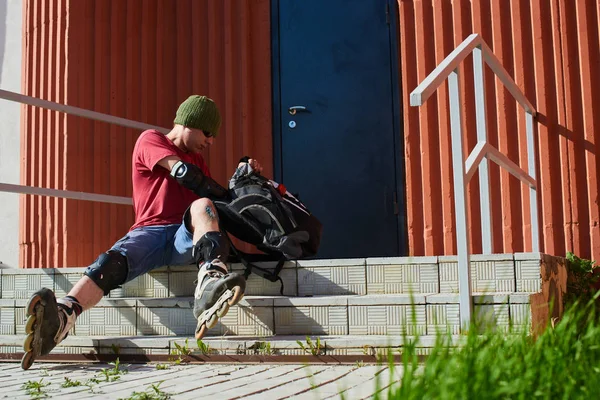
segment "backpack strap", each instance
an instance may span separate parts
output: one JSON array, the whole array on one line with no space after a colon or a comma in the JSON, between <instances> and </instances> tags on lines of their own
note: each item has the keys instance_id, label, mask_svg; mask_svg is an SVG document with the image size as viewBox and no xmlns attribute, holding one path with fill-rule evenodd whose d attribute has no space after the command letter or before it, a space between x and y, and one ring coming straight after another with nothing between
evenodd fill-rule
<instances>
[{"instance_id":1,"label":"backpack strap","mask_svg":"<svg viewBox=\"0 0 600 400\"><path fill-rule=\"evenodd\" d=\"M277 257L276 255L264 254L249 254L239 250L231 243L230 249L234 256L234 258L242 262L245 267L244 276L246 280L247 280L253 269L261 272L255 272L260 276L272 282L276 282L279 281L281 285L279 294L284 295L284 283L282 279L279 275L285 263L288 259L284 256ZM273 271L268 270L257 266L253 263L260 262L264 262L267 261L277 261L277 265Z\"/></svg>"}]
</instances>

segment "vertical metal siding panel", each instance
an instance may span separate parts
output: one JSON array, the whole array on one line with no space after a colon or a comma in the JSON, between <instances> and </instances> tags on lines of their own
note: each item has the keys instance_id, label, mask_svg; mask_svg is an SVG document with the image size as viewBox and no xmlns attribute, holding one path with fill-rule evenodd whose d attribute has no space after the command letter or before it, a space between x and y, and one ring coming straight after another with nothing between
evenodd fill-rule
<instances>
[{"instance_id":1,"label":"vertical metal siding panel","mask_svg":"<svg viewBox=\"0 0 600 400\"><path fill-rule=\"evenodd\" d=\"M29 60L30 72L30 78L28 88L28 94L32 96L36 89L38 67L37 69L38 41L36 38L39 24L38 20L38 6L32 1L30 9L30 25L29 40L32 46L32 49ZM38 261L36 258L38 254L37 243L35 235L36 230L37 210L37 196L28 196L28 208L27 212L32 216L29 220L27 239L30 249L30 258L25 266L32 269ZM29 134L29 146L25 154L27 161L27 167L24 173L27 185L34 185L35 169L35 150L37 143L37 139L35 135ZM29 107L29 120L30 132L37 131L36 123L38 110L34 107Z\"/></svg>"},{"instance_id":2,"label":"vertical metal siding panel","mask_svg":"<svg viewBox=\"0 0 600 400\"><path fill-rule=\"evenodd\" d=\"M191 51L192 59L192 71L194 71L191 82L193 90L191 94L208 94L208 87L211 80L209 73L209 62L212 57L209 53L208 45L209 41L208 28L208 23L204 24L192 23L192 43L187 50ZM202 1L193 1L192 4L191 14L193 18L200 16L208 16L208 0ZM184 100L180 98L179 103Z\"/></svg>"},{"instance_id":3,"label":"vertical metal siding panel","mask_svg":"<svg viewBox=\"0 0 600 400\"><path fill-rule=\"evenodd\" d=\"M175 14L176 5L171 0L159 0L158 5L158 14L160 17L160 22L156 27L157 33L156 54L157 74L156 79L158 104L156 109L157 115L157 125L167 127L171 126L174 116L174 109L169 105L177 104L178 100L176 97L176 69L179 63L176 57L176 44L177 40Z\"/></svg>"},{"instance_id":4,"label":"vertical metal siding panel","mask_svg":"<svg viewBox=\"0 0 600 400\"><path fill-rule=\"evenodd\" d=\"M598 199L599 184L598 163L597 159L599 150L598 145L600 137L600 91L600 79L596 73L600 68L600 40L598 27L600 14L600 3L596 3L598 8L595 10L593 6L594 0L576 2L577 23L578 27L579 51L578 58L580 62L581 90L582 106L580 110L582 122L581 130L586 170L581 173L585 177L587 186L588 221L589 225L581 227L588 230L589 240L589 247L583 240L579 245L581 257L600 260L600 228L599 221L600 207Z\"/></svg>"},{"instance_id":5,"label":"vertical metal siding panel","mask_svg":"<svg viewBox=\"0 0 600 400\"><path fill-rule=\"evenodd\" d=\"M49 15L50 1L45 0L41 2L41 10L40 41L41 48L40 57L40 66L39 97L43 99L49 99L48 94L52 80L49 68L50 64L49 59L51 55L51 41L49 37ZM38 170L38 185L42 187L48 187L48 169L50 169L49 161L50 137L48 115L49 111L45 109L39 109L40 121L38 127L38 131L40 143L38 157L36 160L36 166ZM40 264L36 267L43 268L49 264L47 259L49 248L49 225L50 219L48 218L50 197L42 196L40 200L38 227L38 240L40 244Z\"/></svg>"},{"instance_id":6,"label":"vertical metal siding panel","mask_svg":"<svg viewBox=\"0 0 600 400\"><path fill-rule=\"evenodd\" d=\"M66 45L65 102L70 105L82 107L79 101L79 92L89 81L84 78L80 84L79 70L88 66L81 50L85 48L83 27L86 23L83 5L75 8L69 2L66 7L68 30ZM72 200L65 200L64 228L65 232L64 241L65 255L62 266L81 266L85 264L79 258L79 254L83 252L86 239L84 236L85 232L80 228L81 224L80 219L88 221L91 217L89 213L83 214L83 202ZM64 190L84 190L78 183L81 169L87 168L80 160L80 143L85 133L82 129L82 118L67 115L65 120L66 130L64 157ZM76 246L68 246L74 238L80 238Z\"/></svg>"},{"instance_id":7,"label":"vertical metal siding panel","mask_svg":"<svg viewBox=\"0 0 600 400\"><path fill-rule=\"evenodd\" d=\"M531 30L531 10L528 2L520 1L511 3L512 28L513 36L514 68L514 78L516 83L523 91L526 97L535 105L534 101L535 97L535 76L531 66L534 65L533 58L533 40L530 34ZM522 216L522 229L521 234L522 240L522 244L521 248L514 248L513 251L524 251L532 248L531 233L531 222L529 192L528 188L520 183L520 206L523 211ZM519 148L519 154L518 163L522 169L527 170L528 161L525 116L523 109L516 103L518 130L516 134L518 136Z\"/></svg>"},{"instance_id":8,"label":"vertical metal siding panel","mask_svg":"<svg viewBox=\"0 0 600 400\"><path fill-rule=\"evenodd\" d=\"M29 71L28 64L28 55L30 47L28 40L29 29L30 29L28 16L29 10L29 1L22 1L22 46L21 63L22 67L21 82L21 93L27 93L28 75ZM19 245L19 265L23 266L28 259L26 235L29 215L25 210L27 209L27 198L31 196L19 195L19 231L18 235ZM28 148L28 120L29 110L28 106L21 105L20 118L20 151L21 159L19 164L20 168L20 183L25 184L26 161L26 152Z\"/></svg>"},{"instance_id":9,"label":"vertical metal siding panel","mask_svg":"<svg viewBox=\"0 0 600 400\"><path fill-rule=\"evenodd\" d=\"M582 108L581 95L581 78L579 68L577 33L577 18L575 8L570 1L567 5L564 0L560 0L559 4L561 39L564 70L565 94L565 137L567 141L569 162L569 185L568 189L571 194L569 205L572 217L572 228L573 236L571 245L567 245L567 250L573 251L577 254L582 254L582 244L585 243L584 247L588 247L590 242L589 233L588 211L591 206L587 203L586 184L585 147L583 132L583 120L580 112Z\"/></svg>"},{"instance_id":10,"label":"vertical metal siding panel","mask_svg":"<svg viewBox=\"0 0 600 400\"><path fill-rule=\"evenodd\" d=\"M67 24L67 5L65 0L60 0L58 7L58 27L57 42L59 43L57 47L56 69L57 73L57 94L56 101L63 103L67 103L66 82L67 42L66 38ZM65 168L66 156L67 116L63 113L57 112L56 117L57 143L56 142L57 165L55 187L59 189L65 189ZM61 266L66 265L66 253L65 249L67 241L65 220L66 212L66 199L57 199L56 225L57 227L56 237L57 245L57 254L54 266Z\"/></svg>"},{"instance_id":11,"label":"vertical metal siding panel","mask_svg":"<svg viewBox=\"0 0 600 400\"><path fill-rule=\"evenodd\" d=\"M562 44L561 21L559 0L551 0L552 39L555 44L553 58L553 62L555 66L555 77L557 97L556 100L557 117L556 122L556 131L554 132L558 137L558 141L559 147L558 152L561 168L560 167L561 187L560 197L562 201L563 226L559 228L564 231L564 237L562 243L554 243L560 250L559 254L563 254L567 249L572 247L573 239L572 193L570 191L570 172L572 155L570 153L566 127L567 123L566 107L565 76L564 53ZM552 225L556 226L556 222Z\"/></svg>"},{"instance_id":12,"label":"vertical metal siding panel","mask_svg":"<svg viewBox=\"0 0 600 400\"><path fill-rule=\"evenodd\" d=\"M251 25L252 19L250 2L243 2L240 12L240 35L239 39L240 43L239 52L241 73L240 80L240 124L238 145L240 148L240 154L251 154L262 162L267 160L250 147L251 143L250 137L252 130L247 128L252 125L254 120L252 110L252 76L253 70L251 52L252 41L251 43L252 32ZM267 176L272 176L272 171L267 174ZM271 58L269 53L268 59Z\"/></svg>"},{"instance_id":13,"label":"vertical metal siding panel","mask_svg":"<svg viewBox=\"0 0 600 400\"><path fill-rule=\"evenodd\" d=\"M39 1L38 14L38 24L36 28L36 38L38 45L38 53L36 57L38 75L38 79L34 88L36 97L45 98L45 94L43 88L46 82L45 69L45 62L47 47L44 34L45 24L45 5L43 1ZM41 160L43 160L45 156L44 152L45 148L45 137L44 133L45 110L37 108L35 128L37 133L36 144L34 148L33 160L34 170L34 186L43 186L43 179L44 171ZM35 267L40 268L44 263L44 257L46 252L43 227L45 223L42 223L46 198L42 196L38 196L36 203L36 213L37 219L35 222L35 240L38 247L38 253Z\"/></svg>"},{"instance_id":14,"label":"vertical metal siding panel","mask_svg":"<svg viewBox=\"0 0 600 400\"><path fill-rule=\"evenodd\" d=\"M250 14L246 24L248 47L246 48L247 60L243 65L248 71L248 75L244 80L249 88L247 96L249 100L248 116L243 131L239 134L244 135L245 141L244 153L255 155L261 162L264 168L263 173L267 176L273 176L273 148L272 125L272 110L271 51L270 0L256 0L248 3Z\"/></svg>"},{"instance_id":15,"label":"vertical metal siding panel","mask_svg":"<svg viewBox=\"0 0 600 400\"><path fill-rule=\"evenodd\" d=\"M221 158L226 162L220 166L223 170L219 178L221 182L226 182L239 158L243 156L241 147L241 143L238 139L242 132L241 109L240 99L241 89L241 70L243 67L237 58L241 57L240 48L240 44L243 40L240 35L239 23L236 17L241 16L241 12L238 8L239 2L226 2L224 9L224 21L223 25L224 49L225 76L229 77L225 82L225 101L226 107L223 113L223 117L227 123L227 131L234 133L225 135L219 140L225 145L220 148L226 153ZM249 251L249 247L237 240L233 243L244 251ZM257 156L249 153L249 156L256 157Z\"/></svg>"},{"instance_id":16,"label":"vertical metal siding panel","mask_svg":"<svg viewBox=\"0 0 600 400\"><path fill-rule=\"evenodd\" d=\"M223 35L220 30L223 26L223 2L215 2L209 1L206 14L208 19L207 26L208 50L205 56L209 57L208 62L208 90L207 94L215 101L222 113L226 110L224 90L225 80L230 79L225 72L223 75L225 79L216 79L221 72L225 70L224 61L224 46ZM224 113L221 129L221 137L205 152L207 161L210 167L212 176L218 181L222 181L225 177L224 168L225 161L220 159L220 155L224 153L224 139L229 125Z\"/></svg>"},{"instance_id":17,"label":"vertical metal siding panel","mask_svg":"<svg viewBox=\"0 0 600 400\"><path fill-rule=\"evenodd\" d=\"M104 113L108 112L108 89L110 82L110 78L108 65L110 53L110 45L111 35L109 14L111 2L98 2L93 2L94 8L93 52L92 56L94 68L92 91L88 94L92 99L92 110ZM106 194L108 193L108 186L105 178L109 171L107 146L108 142L108 129L109 125L103 122L93 121L93 130L85 138L86 142L93 146L93 150L90 154L93 174L93 187L92 192ZM109 231L109 206L105 203L92 203L93 227L92 250L95 255L107 250L100 247L97 239L108 237Z\"/></svg>"},{"instance_id":18,"label":"vertical metal siding panel","mask_svg":"<svg viewBox=\"0 0 600 400\"><path fill-rule=\"evenodd\" d=\"M46 86L46 99L55 101L56 95L56 78L55 61L57 49L56 37L55 32L57 0L51 0L48 5L47 14L46 40L48 48L48 56L46 60L48 76L48 82ZM54 128L55 120L55 111L44 110L46 115L46 124L43 131L46 139L45 182L45 187L55 188L54 181L54 176L57 171L55 164L57 160L55 150L55 142L57 138L57 133ZM51 197L46 197L45 224L45 231L46 253L45 262L43 267L54 265L55 253L57 246L55 232L56 226L55 211L56 199Z\"/></svg>"},{"instance_id":19,"label":"vertical metal siding panel","mask_svg":"<svg viewBox=\"0 0 600 400\"><path fill-rule=\"evenodd\" d=\"M472 57L470 55L459 68L461 80L460 87L462 99L463 127L463 144L465 157L474 148L477 142L475 121L474 96L474 81ZM467 196L468 224L471 228L469 231L470 251L476 253L481 252L481 223L479 201L479 187L478 180L472 180L467 187ZM464 41L472 32L471 5L469 0L455 0L453 3L453 18L455 24L453 34L455 47Z\"/></svg>"},{"instance_id":20,"label":"vertical metal siding panel","mask_svg":"<svg viewBox=\"0 0 600 400\"><path fill-rule=\"evenodd\" d=\"M127 7L126 40L126 51L124 60L126 69L125 74L125 117L132 120L139 121L144 121L141 108L142 100L140 95L142 91L141 71L143 67L142 54L142 35L140 27L142 26L142 14L139 9L141 5L140 0L127 0ZM124 195L130 197L132 194L131 179L132 173L132 162L130 158L136 140L140 133L137 129L126 129L126 134L125 143L126 143L123 175ZM133 223L133 207L125 209L127 217L126 222Z\"/></svg>"},{"instance_id":21,"label":"vertical metal siding panel","mask_svg":"<svg viewBox=\"0 0 600 400\"><path fill-rule=\"evenodd\" d=\"M38 78L37 74L38 70L37 66L38 44L36 37L38 33L38 6L32 2L30 11L31 17L30 40L32 44L32 53L29 61L31 69L30 70L29 95L34 95ZM37 210L37 196L29 196L29 204L28 212L33 218L29 219L28 236L28 240L31 250L31 257L26 267L33 268L38 261L36 258L38 254L37 243L35 235L36 230ZM37 139L34 134L30 134L30 145L26 154L28 162L26 177L28 185L34 185L35 169L35 150L37 143ZM31 106L29 119L31 132L37 131L36 123L37 119L37 109Z\"/></svg>"},{"instance_id":22,"label":"vertical metal siding panel","mask_svg":"<svg viewBox=\"0 0 600 400\"><path fill-rule=\"evenodd\" d=\"M564 255L564 233L562 204L564 196L562 192L561 171L565 166L561 165L559 136L558 129L557 67L554 60L554 49L559 47L553 37L554 26L552 20L547 17L551 14L551 6L545 1L537 1L531 3L531 21L533 41L533 68L535 72L535 95L529 95L536 107L539 114L537 127L538 147L537 159L539 167L538 182L538 199L541 209L542 250L550 254Z\"/></svg>"},{"instance_id":23,"label":"vertical metal siding panel","mask_svg":"<svg viewBox=\"0 0 600 400\"><path fill-rule=\"evenodd\" d=\"M109 107L109 114L119 116L126 116L126 85L125 81L126 75L125 71L126 65L126 39L127 3L123 1L111 2L110 25L110 69L109 74L110 78ZM108 174L103 178L109 181L107 194L120 195L125 195L131 178L131 174L125 174L126 167L131 164L128 155L130 154L127 150L127 133L125 128L111 124L107 124L108 130L109 167L107 168ZM112 204L109 207L109 235L105 238L100 238L100 245L106 250L115 241L125 233L123 223L127 221L127 209L132 207Z\"/></svg>"},{"instance_id":24,"label":"vertical metal siding panel","mask_svg":"<svg viewBox=\"0 0 600 400\"><path fill-rule=\"evenodd\" d=\"M503 246L500 250L504 252L511 252L515 248L522 248L522 241L517 232L521 226L520 187L521 183L503 168L500 175L500 181L502 205L498 211L502 216L501 232L503 233ZM517 134L515 100L502 83L496 79L496 102L497 116L496 121L498 136L498 150L514 162L518 163L519 143ZM512 25L510 17L510 3L500 0L495 0L492 4L492 16L493 38L491 45L494 52L509 74L514 77L512 48L514 44L512 40Z\"/></svg>"},{"instance_id":25,"label":"vertical metal siding panel","mask_svg":"<svg viewBox=\"0 0 600 400\"><path fill-rule=\"evenodd\" d=\"M193 75L197 73L193 66L193 54L197 52L193 41L192 30L194 25L194 12L192 8L191 0L176 1L176 46L175 46L177 65L178 65L175 78L176 82L175 89L175 103L179 104L192 94L194 89L193 84ZM168 109L171 120L174 116L174 112ZM192 66L192 68L183 68L180 66Z\"/></svg>"},{"instance_id":26,"label":"vertical metal siding panel","mask_svg":"<svg viewBox=\"0 0 600 400\"><path fill-rule=\"evenodd\" d=\"M53 46L50 29L51 7L52 0L47 0L43 3L42 14L42 21L41 38L43 46L41 65L42 78L40 81L40 96L44 99L50 99L53 80L51 67L52 63L52 50ZM50 116L50 110L40 109L41 119L39 127L39 133L41 137L41 145L38 163L41 187L49 187L52 170L52 136ZM51 215L51 198L44 196L41 200L39 228L39 240L42 247L41 252L42 261L39 267L44 268L48 266L51 247L52 220Z\"/></svg>"},{"instance_id":27,"label":"vertical metal siding panel","mask_svg":"<svg viewBox=\"0 0 600 400\"><path fill-rule=\"evenodd\" d=\"M58 62L60 49L58 28L59 26L59 6L60 0L53 0L50 7L50 11L49 38L51 49L49 61L49 66L51 81L49 96L49 100L57 101L58 95L58 88L60 83ZM57 128L58 113L54 111L47 111L49 121L47 130L50 140L48 152L51 158L47 162L49 165L48 181L47 183L49 188L57 188L57 177L62 169L58 165L61 161L61 156L57 151L60 138L60 132ZM49 242L48 261L47 266L50 267L56 264L58 257L60 246L58 233L59 215L59 199L55 198L49 198L50 205L47 218L50 222L48 242Z\"/></svg>"},{"instance_id":28,"label":"vertical metal siding panel","mask_svg":"<svg viewBox=\"0 0 600 400\"><path fill-rule=\"evenodd\" d=\"M438 89L437 100L437 107L439 115L438 125L439 139L439 150L440 186L435 186L437 191L431 200L439 199L441 203L441 212L442 230L434 232L433 240L437 243L441 240L443 248L433 254L456 254L457 245L455 235L456 220L454 207L453 184L451 149L451 142L449 101L447 85L443 85ZM437 66L454 48L452 37L445 33L452 30L452 5L450 1L446 0L441 2L434 7L434 25L438 28L434 30L435 40L435 62ZM435 153L431 154L435 158Z\"/></svg>"},{"instance_id":29,"label":"vertical metal siding panel","mask_svg":"<svg viewBox=\"0 0 600 400\"><path fill-rule=\"evenodd\" d=\"M31 1L23 1L23 28L24 32L22 44L23 48L22 57L22 92L25 94L31 94L32 69L31 67L34 48L32 41L32 32L34 28L33 19L33 5ZM31 212L31 202L33 196L25 195L20 195L20 220L19 239L20 255L19 262L21 266L26 268L31 266L32 252L31 223L33 216ZM29 155L32 138L30 134L32 129L31 120L33 113L33 107L22 105L21 120L21 143L20 152L21 156L20 169L20 183L24 185L29 185L29 174L31 167L31 161Z\"/></svg>"},{"instance_id":30,"label":"vertical metal siding panel","mask_svg":"<svg viewBox=\"0 0 600 400\"><path fill-rule=\"evenodd\" d=\"M496 76L484 65L484 77L488 142L497 149L498 147L498 126L493 122L498 120L496 101ZM493 41L494 35L493 28L495 24L493 21L495 16L492 13L492 6L488 0L473 1L472 17L473 21L473 32L480 34L493 50ZM500 173L500 168L493 162L488 162L490 196L491 218L493 230L496 231L503 225L502 212L502 203ZM503 235L495 233L493 236L492 251L496 252L500 252L503 247L504 240ZM472 179L479 183L479 177L477 173Z\"/></svg>"},{"instance_id":31,"label":"vertical metal siding panel","mask_svg":"<svg viewBox=\"0 0 600 400\"><path fill-rule=\"evenodd\" d=\"M77 7L82 6L82 11L80 29L77 33L81 40L78 54L76 59L80 59L80 64L76 67L77 73L78 97L74 105L82 108L94 110L94 94L96 67L94 60L95 34L94 34L96 22L94 2L87 0L77 4ZM95 191L94 184L94 122L85 118L76 117L79 121L78 131L74 134L78 137L78 153L76 157L76 164L72 167L77 168L77 173L72 190L76 190L93 193ZM94 254L93 241L93 234L96 230L94 212L94 204L90 202L78 201L76 216L85 216L77 219L77 232L71 232L76 235L69 238L69 244L80 238L80 246L70 246L76 255L76 266L83 266L89 263L89 255Z\"/></svg>"},{"instance_id":32,"label":"vertical metal siding panel","mask_svg":"<svg viewBox=\"0 0 600 400\"><path fill-rule=\"evenodd\" d=\"M235 62L236 52L235 44L236 34L235 29L236 25L233 21L235 11L235 2L224 2L222 31L223 40L224 70L226 78L224 81L224 103L227 107L221 107L226 127L228 131L239 132L239 126L235 118L238 107L236 88L239 83L237 72L238 72L237 66ZM223 172L218 178L220 182L225 182L229 170L233 169L235 135L223 135L219 141L224 146L220 146L222 156L220 158L225 161L221 165Z\"/></svg>"},{"instance_id":33,"label":"vertical metal siding panel","mask_svg":"<svg viewBox=\"0 0 600 400\"><path fill-rule=\"evenodd\" d=\"M81 35L80 28L83 15L81 8L76 8L65 2L65 7L67 30L65 45L66 60L65 73L65 103L71 105L77 105L79 84L69 84L69 82L77 82L78 78L76 70L71 67L73 63L83 63L80 52ZM68 190L74 190L73 182L77 179L78 171L81 167L78 162L79 146L79 118L66 115L65 120L64 160L63 189ZM61 267L83 265L77 263L77 252L80 247L80 244L74 249L69 249L69 240L78 234L78 220L77 215L79 202L72 200L64 200L65 211L63 216L64 226L63 244L64 254ZM80 237L81 245L84 239ZM73 35L73 31L79 34Z\"/></svg>"},{"instance_id":34,"label":"vertical metal siding panel","mask_svg":"<svg viewBox=\"0 0 600 400\"><path fill-rule=\"evenodd\" d=\"M423 199L423 209L420 217L423 221L424 225L423 229L424 251L429 254L436 254L443 249L439 240L435 241L436 233L442 229L441 208L437 191L440 186L439 165L439 158L435 155L439 150L439 140L437 135L427 135L420 136L420 178L423 183L421 195ZM433 6L430 0L417 2L415 9L416 18L422 22L417 31L417 48L423 50L421 57L422 62L417 64L418 76L426 76L436 66L434 36L427 33L433 24ZM423 132L436 132L438 127L437 99L439 95L435 93L420 110L421 128Z\"/></svg>"},{"instance_id":35,"label":"vertical metal siding panel","mask_svg":"<svg viewBox=\"0 0 600 400\"><path fill-rule=\"evenodd\" d=\"M151 124L156 124L156 98L156 48L157 44L156 37L156 26L158 25L157 14L157 0L147 0L139 3L142 13L142 22L141 26L142 34L142 52L141 75L142 89L141 93L142 109L141 121Z\"/></svg>"},{"instance_id":36,"label":"vertical metal siding panel","mask_svg":"<svg viewBox=\"0 0 600 400\"><path fill-rule=\"evenodd\" d=\"M558 129L560 148L561 163L563 167L561 170L563 207L563 214L565 217L565 228L566 237L563 247L565 251L573 247L575 219L572 205L577 197L571 190L573 177L571 170L574 160L573 149L570 142L571 138L569 134L568 126L573 122L567 110L567 104L570 99L567 92L571 85L567 81L569 65L565 63L565 57L567 54L565 51L566 44L564 42L566 38L562 31L563 19L564 14L560 5L561 0L553 0L551 4L553 25L554 25L553 34L557 47L554 54L554 62L557 67L556 76L557 83Z\"/></svg>"},{"instance_id":37,"label":"vertical metal siding panel","mask_svg":"<svg viewBox=\"0 0 600 400\"><path fill-rule=\"evenodd\" d=\"M33 41L36 50L33 56L33 67L32 72L33 76L31 90L31 96L40 97L40 90L39 90L41 75L40 55L43 51L43 44L40 37L42 23L41 14L41 10L42 6L39 1L35 3L34 14ZM32 145L28 156L31 163L30 176L30 185L35 186L40 186L38 164L39 160L40 144L42 136L39 132L40 117L42 111L38 108L32 109L32 126L33 130ZM31 267L39 267L41 264L42 251L39 239L41 196L32 196L31 211L34 217L31 222L31 231L33 254L32 263Z\"/></svg>"},{"instance_id":38,"label":"vertical metal siding panel","mask_svg":"<svg viewBox=\"0 0 600 400\"><path fill-rule=\"evenodd\" d=\"M56 39L56 27L57 19L56 10L59 0L50 0L46 13L47 17L46 40L48 48L48 56L46 62L46 67L48 74L48 81L46 87L46 99L52 101L56 101L56 92L57 80L56 61L58 46ZM49 110L44 110L46 115L46 124L44 128L44 132L46 139L45 182L45 187L52 188L56 188L54 178L58 171L56 167L58 160L56 152L56 142L58 138L58 133L55 128L56 118L56 112ZM45 231L46 253L44 267L49 267L55 264L57 246L56 227L56 198L51 197L47 197L45 216Z\"/></svg>"},{"instance_id":39,"label":"vertical metal siding panel","mask_svg":"<svg viewBox=\"0 0 600 400\"><path fill-rule=\"evenodd\" d=\"M403 100L403 113L404 139L406 186L407 222L409 255L420 255L425 254L423 236L423 223L420 210L423 203L422 196L422 183L420 177L420 138L422 133L429 133L420 129L419 108L411 107L408 100L411 92L425 76L418 75L417 66L422 60L420 53L417 53L417 22L415 10L415 5L413 1L402 1L399 5L400 14L401 44L401 60Z\"/></svg>"}]
</instances>

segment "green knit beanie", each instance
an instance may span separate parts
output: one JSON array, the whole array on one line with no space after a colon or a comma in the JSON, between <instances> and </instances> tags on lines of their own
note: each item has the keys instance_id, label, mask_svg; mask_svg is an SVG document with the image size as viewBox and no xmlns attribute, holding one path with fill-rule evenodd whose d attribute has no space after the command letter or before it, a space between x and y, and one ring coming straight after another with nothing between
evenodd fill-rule
<instances>
[{"instance_id":1,"label":"green knit beanie","mask_svg":"<svg viewBox=\"0 0 600 400\"><path fill-rule=\"evenodd\" d=\"M177 110L174 122L176 124L182 125L189 128L202 130L207 133L209 133L213 136L217 136L221 123L221 119L219 111L213 100L205 96L192 95L181 104Z\"/></svg>"}]
</instances>

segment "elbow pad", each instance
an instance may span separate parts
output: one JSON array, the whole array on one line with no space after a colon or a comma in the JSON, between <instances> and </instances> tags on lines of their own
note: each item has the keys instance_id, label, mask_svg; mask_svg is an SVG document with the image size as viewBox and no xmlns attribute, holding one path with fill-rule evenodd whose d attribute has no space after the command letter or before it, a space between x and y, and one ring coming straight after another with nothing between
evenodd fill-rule
<instances>
[{"instance_id":1,"label":"elbow pad","mask_svg":"<svg viewBox=\"0 0 600 400\"><path fill-rule=\"evenodd\" d=\"M214 199L222 199L228 197L228 191L211 178L204 175L201 169L194 164L186 163L180 160L172 167L170 174L179 184L192 191L199 196Z\"/></svg>"}]
</instances>

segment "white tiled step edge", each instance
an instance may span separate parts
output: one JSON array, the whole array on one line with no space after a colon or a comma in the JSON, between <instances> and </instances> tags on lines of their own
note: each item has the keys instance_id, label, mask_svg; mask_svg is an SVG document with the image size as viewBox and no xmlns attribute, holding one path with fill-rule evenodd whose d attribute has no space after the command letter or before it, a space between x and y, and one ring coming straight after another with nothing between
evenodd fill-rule
<instances>
[{"instance_id":1,"label":"white tiled step edge","mask_svg":"<svg viewBox=\"0 0 600 400\"><path fill-rule=\"evenodd\" d=\"M287 261L280 275L285 285L284 294L289 296L418 293L458 293L458 265L456 256L431 256L427 257L405 257ZM471 255L472 288L474 292L539 292L542 283L541 264L551 264L559 258L538 253L517 253L509 254ZM62 268L58 269L0 269L0 299L28 299L38 288L47 287L53 289L59 297L65 295L81 277L86 268ZM135 279L110 293L109 298L147 297L152 298L191 296L194 292L197 268L193 266L162 267ZM251 274L247 283L247 295L280 295L280 282L271 282L255 274ZM244 268L242 264L231 264L232 271L242 272ZM274 263L258 264L271 269Z\"/></svg>"},{"instance_id":2,"label":"white tiled step edge","mask_svg":"<svg viewBox=\"0 0 600 400\"><path fill-rule=\"evenodd\" d=\"M209 331L209 336L261 336L284 335L400 335L404 333L411 335L428 335L442 332L459 333L460 323L458 294L420 294L412 295L393 295L337 296L307 297L247 296ZM140 298L134 299L103 299L96 307L83 313L78 319L72 335L87 336L193 335L197 323L192 314L191 297L157 299ZM515 328L530 329L529 293L497 293L474 295L475 316L480 323L507 331L512 324ZM0 334L25 334L25 300L11 300L1 299L0 304Z\"/></svg>"},{"instance_id":3,"label":"white tiled step edge","mask_svg":"<svg viewBox=\"0 0 600 400\"><path fill-rule=\"evenodd\" d=\"M186 347L196 354L202 354L199 349L194 337L170 337L166 336L144 337L104 337L100 336L84 337L69 336L52 351L53 354L80 354L89 353L114 355L115 351L121 354L171 355L177 348L174 343ZM208 354L219 355L298 355L307 354L307 336L289 336L257 337L216 337L203 339L203 343L209 347ZM310 337L314 347L318 337L320 341L320 354L327 355L374 355L390 348L398 348L404 345L405 341L416 342L416 347L422 349L433 348L436 342L436 335L416 336L326 336L320 337L314 335ZM6 335L0 337L0 353L23 353L22 344L26 335ZM454 346L459 344L466 337L457 335L444 336ZM270 354L265 350L269 344ZM420 351L420 355L427 352ZM301 347L298 341L306 348Z\"/></svg>"}]
</instances>

